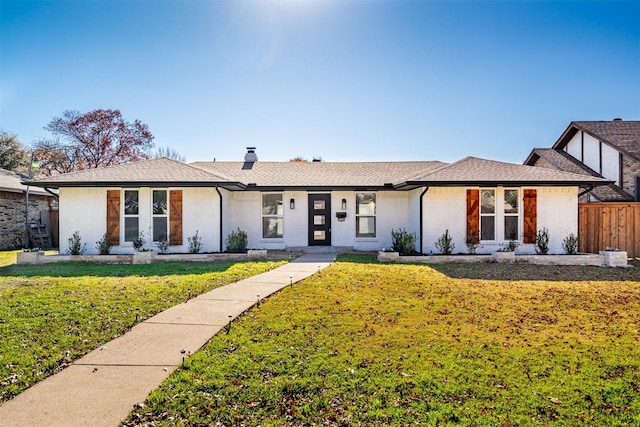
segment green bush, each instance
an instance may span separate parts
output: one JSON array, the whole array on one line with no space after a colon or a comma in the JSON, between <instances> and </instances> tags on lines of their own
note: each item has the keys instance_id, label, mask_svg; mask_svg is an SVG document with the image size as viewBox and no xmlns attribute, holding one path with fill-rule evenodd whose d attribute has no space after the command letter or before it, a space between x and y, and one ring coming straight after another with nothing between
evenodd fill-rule
<instances>
[{"instance_id":1,"label":"green bush","mask_svg":"<svg viewBox=\"0 0 640 427\"><path fill-rule=\"evenodd\" d=\"M571 233L563 240L562 246L566 254L576 254L578 251L579 244L579 240L577 236L575 234Z\"/></svg>"},{"instance_id":2,"label":"green bush","mask_svg":"<svg viewBox=\"0 0 640 427\"><path fill-rule=\"evenodd\" d=\"M140 233L138 237L133 239L132 244L135 251L139 252L144 251L145 240L143 234L144 233Z\"/></svg>"},{"instance_id":3,"label":"green bush","mask_svg":"<svg viewBox=\"0 0 640 427\"><path fill-rule=\"evenodd\" d=\"M202 243L201 239L202 238L198 236L198 230L197 230L194 236L190 237L187 238L188 242L188 249L189 253L195 254L200 252Z\"/></svg>"},{"instance_id":4,"label":"green bush","mask_svg":"<svg viewBox=\"0 0 640 427\"><path fill-rule=\"evenodd\" d=\"M161 238L156 244L160 253L163 254L169 253L168 252L169 244L169 240L166 239L168 238Z\"/></svg>"},{"instance_id":5,"label":"green bush","mask_svg":"<svg viewBox=\"0 0 640 427\"><path fill-rule=\"evenodd\" d=\"M96 248L99 252L100 255L107 255L111 252L112 246L110 242L107 234L105 233L100 240L96 242Z\"/></svg>"},{"instance_id":6,"label":"green bush","mask_svg":"<svg viewBox=\"0 0 640 427\"><path fill-rule=\"evenodd\" d=\"M248 241L247 234L243 231L238 228L237 231L233 231L226 237L225 244L228 252L235 253L244 253L247 251Z\"/></svg>"},{"instance_id":7,"label":"green bush","mask_svg":"<svg viewBox=\"0 0 640 427\"><path fill-rule=\"evenodd\" d=\"M79 231L75 231L72 236L72 237L68 239L68 252L72 255L81 255L84 251L86 247L86 244L82 244L80 235Z\"/></svg>"},{"instance_id":8,"label":"green bush","mask_svg":"<svg viewBox=\"0 0 640 427\"><path fill-rule=\"evenodd\" d=\"M397 231L392 229L391 233L392 235L392 245L393 251L398 252L402 255L410 255L416 253L416 232L409 233L403 228L399 228Z\"/></svg>"},{"instance_id":9,"label":"green bush","mask_svg":"<svg viewBox=\"0 0 640 427\"><path fill-rule=\"evenodd\" d=\"M452 238L447 229L443 235L434 243L436 247L440 252L442 254L446 255L450 255L455 247L455 244L452 243Z\"/></svg>"},{"instance_id":10,"label":"green bush","mask_svg":"<svg viewBox=\"0 0 640 427\"><path fill-rule=\"evenodd\" d=\"M536 236L535 249L538 254L547 254L549 250L549 233L547 228L543 228L542 230L539 230Z\"/></svg>"}]
</instances>

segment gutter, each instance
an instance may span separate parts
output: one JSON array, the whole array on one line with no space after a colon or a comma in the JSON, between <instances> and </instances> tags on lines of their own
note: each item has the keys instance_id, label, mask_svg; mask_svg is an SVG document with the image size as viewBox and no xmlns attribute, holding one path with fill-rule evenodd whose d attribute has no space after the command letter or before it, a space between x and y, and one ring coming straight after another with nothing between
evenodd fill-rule
<instances>
[{"instance_id":1,"label":"gutter","mask_svg":"<svg viewBox=\"0 0 640 427\"><path fill-rule=\"evenodd\" d=\"M430 187L428 186L427 185L421 194L419 200L419 220L420 226L419 224L420 244L420 254L424 253L423 252L423 196L426 194Z\"/></svg>"},{"instance_id":2,"label":"gutter","mask_svg":"<svg viewBox=\"0 0 640 427\"><path fill-rule=\"evenodd\" d=\"M220 212L219 219L219 245L220 251L222 254L223 250L223 202L222 195L219 189L218 185L216 185L215 189L219 196L219 208Z\"/></svg>"}]
</instances>

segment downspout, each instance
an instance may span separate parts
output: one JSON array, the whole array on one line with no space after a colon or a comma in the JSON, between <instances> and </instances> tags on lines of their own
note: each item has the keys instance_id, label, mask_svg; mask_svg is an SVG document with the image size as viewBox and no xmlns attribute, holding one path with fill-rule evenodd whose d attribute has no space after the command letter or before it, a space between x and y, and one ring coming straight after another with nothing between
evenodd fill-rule
<instances>
[{"instance_id":1,"label":"downspout","mask_svg":"<svg viewBox=\"0 0 640 427\"><path fill-rule=\"evenodd\" d=\"M59 199L59 195L50 190L48 187L44 187L43 189L48 193L50 194L57 199Z\"/></svg>"},{"instance_id":2,"label":"downspout","mask_svg":"<svg viewBox=\"0 0 640 427\"><path fill-rule=\"evenodd\" d=\"M594 185L590 185L589 188L588 188L582 192L578 194L578 199L584 195L588 193L594 189Z\"/></svg>"},{"instance_id":3,"label":"downspout","mask_svg":"<svg viewBox=\"0 0 640 427\"><path fill-rule=\"evenodd\" d=\"M218 185L216 185L215 189L219 196L219 208L220 212L219 225L219 244L220 252L223 252L223 202L222 195L219 189Z\"/></svg>"},{"instance_id":4,"label":"downspout","mask_svg":"<svg viewBox=\"0 0 640 427\"><path fill-rule=\"evenodd\" d=\"M423 197L427 192L430 189L427 185L421 194L420 197L419 207L420 205L419 214L419 219L420 227L419 225L420 241L420 252L422 255L423 251Z\"/></svg>"}]
</instances>

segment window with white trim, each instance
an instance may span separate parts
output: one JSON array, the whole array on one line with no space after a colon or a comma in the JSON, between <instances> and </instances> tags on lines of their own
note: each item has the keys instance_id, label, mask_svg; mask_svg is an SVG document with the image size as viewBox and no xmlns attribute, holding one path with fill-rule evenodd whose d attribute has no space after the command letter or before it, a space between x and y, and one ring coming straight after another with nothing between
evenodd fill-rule
<instances>
[{"instance_id":1,"label":"window with white trim","mask_svg":"<svg viewBox=\"0 0 640 427\"><path fill-rule=\"evenodd\" d=\"M495 225L496 220L495 216L496 210L496 206L495 189L481 189L480 194L480 240L492 241L496 240Z\"/></svg>"},{"instance_id":2,"label":"window with white trim","mask_svg":"<svg viewBox=\"0 0 640 427\"><path fill-rule=\"evenodd\" d=\"M283 196L280 192L276 194L262 194L262 237L266 239L271 238L283 238L283 214L284 210L283 205Z\"/></svg>"},{"instance_id":3,"label":"window with white trim","mask_svg":"<svg viewBox=\"0 0 640 427\"><path fill-rule=\"evenodd\" d=\"M504 240L518 240L519 232L519 189L504 189L504 204L503 208L504 214Z\"/></svg>"},{"instance_id":4,"label":"window with white trim","mask_svg":"<svg viewBox=\"0 0 640 427\"><path fill-rule=\"evenodd\" d=\"M153 190L152 195L152 238L153 242L168 241L168 215L167 192L166 190Z\"/></svg>"},{"instance_id":5,"label":"window with white trim","mask_svg":"<svg viewBox=\"0 0 640 427\"><path fill-rule=\"evenodd\" d=\"M139 237L139 192L136 190L124 190L124 242L131 242Z\"/></svg>"},{"instance_id":6,"label":"window with white trim","mask_svg":"<svg viewBox=\"0 0 640 427\"><path fill-rule=\"evenodd\" d=\"M376 238L376 193L356 193L356 238Z\"/></svg>"}]
</instances>

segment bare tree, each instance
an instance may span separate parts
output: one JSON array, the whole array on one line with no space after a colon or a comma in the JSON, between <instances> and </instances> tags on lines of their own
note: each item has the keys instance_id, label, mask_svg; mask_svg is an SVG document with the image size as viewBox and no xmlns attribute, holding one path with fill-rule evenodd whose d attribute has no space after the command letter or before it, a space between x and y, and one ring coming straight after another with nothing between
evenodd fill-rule
<instances>
[{"instance_id":1,"label":"bare tree","mask_svg":"<svg viewBox=\"0 0 640 427\"><path fill-rule=\"evenodd\" d=\"M57 140L40 140L35 145L34 155L41 161L41 168L46 175L100 167L148 158L147 152L153 147L153 136L146 125L137 120L132 123L125 121L119 110L106 110L98 109L84 114L74 111L65 111L62 116L54 118L45 128L55 136Z\"/></svg>"},{"instance_id":2,"label":"bare tree","mask_svg":"<svg viewBox=\"0 0 640 427\"><path fill-rule=\"evenodd\" d=\"M180 153L175 149L171 147L159 147L151 152L150 157L155 158L165 157L183 162L186 162L186 157Z\"/></svg>"}]
</instances>

